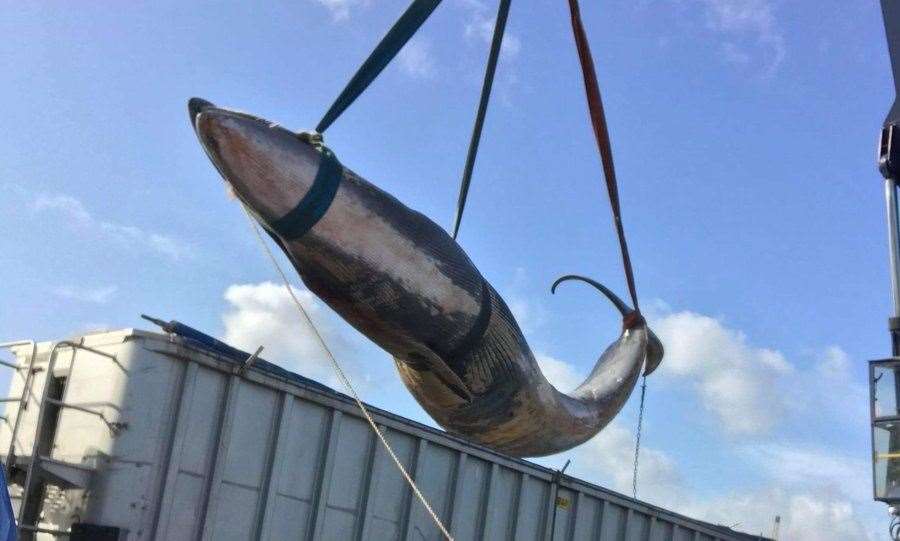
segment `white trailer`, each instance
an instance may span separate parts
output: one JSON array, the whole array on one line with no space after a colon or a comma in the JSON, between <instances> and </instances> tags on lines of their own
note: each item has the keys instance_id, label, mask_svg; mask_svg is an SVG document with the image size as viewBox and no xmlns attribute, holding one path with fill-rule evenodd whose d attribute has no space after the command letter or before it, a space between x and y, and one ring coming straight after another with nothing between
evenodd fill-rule
<instances>
[{"instance_id":1,"label":"white trailer","mask_svg":"<svg viewBox=\"0 0 900 541\"><path fill-rule=\"evenodd\" d=\"M350 398L323 385L258 359L248 366L249 355L203 338L205 334L160 334L126 328L59 342L18 342L9 345L14 357L5 364L14 372L0 429L0 442L22 539L121 540L396 540L442 539L439 532L412 493ZM760 538L685 517L490 449L373 407L371 413L398 455L455 539L678 541L748 540Z\"/></svg>"}]
</instances>

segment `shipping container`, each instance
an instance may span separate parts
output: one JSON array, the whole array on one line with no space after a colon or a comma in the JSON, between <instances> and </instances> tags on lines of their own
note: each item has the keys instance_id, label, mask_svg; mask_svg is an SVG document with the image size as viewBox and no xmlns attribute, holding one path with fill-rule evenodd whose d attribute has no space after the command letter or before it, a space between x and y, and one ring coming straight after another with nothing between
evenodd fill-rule
<instances>
[{"instance_id":1,"label":"shipping container","mask_svg":"<svg viewBox=\"0 0 900 541\"><path fill-rule=\"evenodd\" d=\"M442 539L441 534L415 497L352 399L321 384L213 340L183 325L178 332L162 334L132 329L90 334L66 341L10 344L11 356L2 363L14 372L0 430L0 449L8 466L9 486L23 539L122 540L399 540ZM371 415L436 512L457 540L545 540L698 541L763 539L686 517L520 459L512 458L461 438L371 406Z\"/></svg>"}]
</instances>

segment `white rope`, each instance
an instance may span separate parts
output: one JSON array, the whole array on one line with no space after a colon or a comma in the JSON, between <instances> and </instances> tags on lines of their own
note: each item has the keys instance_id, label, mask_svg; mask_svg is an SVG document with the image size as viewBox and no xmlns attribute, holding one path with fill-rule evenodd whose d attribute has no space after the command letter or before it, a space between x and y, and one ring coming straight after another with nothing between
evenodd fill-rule
<instances>
[{"instance_id":1,"label":"white rope","mask_svg":"<svg viewBox=\"0 0 900 541\"><path fill-rule=\"evenodd\" d=\"M638 465L642 427L642 422L644 414L646 387L646 374L644 374L642 382L641 391L639 413L636 431L636 438L633 468L633 477L632 488L633 498L637 498Z\"/></svg>"},{"instance_id":2,"label":"white rope","mask_svg":"<svg viewBox=\"0 0 900 541\"><path fill-rule=\"evenodd\" d=\"M376 424L351 383L310 317L294 293L289 281L274 255L260 232L255 220L243 203L239 202L257 239L280 276L287 290L303 319L313 331L317 340L327 355L338 377L350 393L363 415L418 499L425 508L438 528L447 540L453 541L453 538L445 527L397 456Z\"/></svg>"}]
</instances>

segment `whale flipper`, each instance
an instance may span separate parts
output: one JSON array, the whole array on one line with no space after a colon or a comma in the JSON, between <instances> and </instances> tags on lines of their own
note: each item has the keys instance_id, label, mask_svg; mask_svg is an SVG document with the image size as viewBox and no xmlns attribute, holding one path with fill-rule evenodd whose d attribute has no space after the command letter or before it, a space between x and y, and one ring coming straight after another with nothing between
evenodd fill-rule
<instances>
[{"instance_id":1,"label":"whale flipper","mask_svg":"<svg viewBox=\"0 0 900 541\"><path fill-rule=\"evenodd\" d=\"M398 364L398 368L401 368L400 363L404 366L419 372L430 372L448 389L459 398L468 403L472 401L473 397L471 391L462 379L438 356L432 352L425 350L415 352L411 352L403 358L395 357L395 360Z\"/></svg>"}]
</instances>

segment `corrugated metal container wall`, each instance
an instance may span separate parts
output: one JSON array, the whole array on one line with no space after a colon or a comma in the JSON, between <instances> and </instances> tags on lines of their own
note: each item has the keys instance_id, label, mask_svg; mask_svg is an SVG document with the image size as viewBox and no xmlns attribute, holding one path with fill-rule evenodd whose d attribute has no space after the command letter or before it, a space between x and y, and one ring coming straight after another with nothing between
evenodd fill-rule
<instances>
[{"instance_id":1,"label":"corrugated metal container wall","mask_svg":"<svg viewBox=\"0 0 900 541\"><path fill-rule=\"evenodd\" d=\"M226 358L187 340L140 331L126 330L85 336L80 343L91 350L59 347L52 377L64 383L61 402L84 409L61 406L52 439L34 475L47 490L38 491L40 529L66 531L74 521L120 527L122 540L265 540L314 539L337 540L442 539L439 533L350 399L313 381L275 369L266 363L243 372L239 359ZM757 538L684 517L523 461L514 459L373 407L373 416L402 462L456 539L678 541L744 540ZM22 471L35 462L31 456L37 425L52 342L37 345L36 374L16 436L16 463ZM8 449L13 422L0 428L0 449ZM10 397L22 395L24 372L13 378ZM28 365L31 346L14 348L19 364ZM15 420L21 405L7 402L6 420ZM121 431L109 423L128 423ZM21 503L21 488L11 487ZM37 538L53 539L49 532Z\"/></svg>"}]
</instances>

